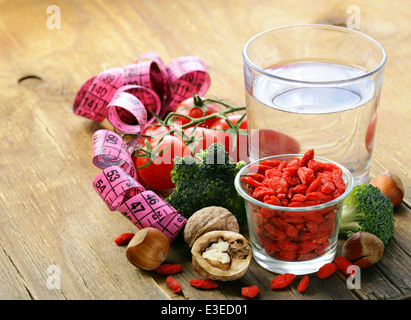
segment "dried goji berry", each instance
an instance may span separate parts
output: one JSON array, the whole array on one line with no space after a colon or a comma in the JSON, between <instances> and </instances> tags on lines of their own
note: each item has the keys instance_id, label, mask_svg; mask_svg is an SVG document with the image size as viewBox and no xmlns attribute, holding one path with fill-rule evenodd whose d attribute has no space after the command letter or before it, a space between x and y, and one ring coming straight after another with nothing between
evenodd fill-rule
<instances>
[{"instance_id":1,"label":"dried goji berry","mask_svg":"<svg viewBox=\"0 0 411 320\"><path fill-rule=\"evenodd\" d=\"M308 186L304 184L298 184L300 185L296 185L293 189L294 193L303 194L305 194L308 188Z\"/></svg>"},{"instance_id":2,"label":"dried goji berry","mask_svg":"<svg viewBox=\"0 0 411 320\"><path fill-rule=\"evenodd\" d=\"M291 165L291 161L283 170L284 175L291 176L295 175L296 174L299 167L297 166L299 165Z\"/></svg>"},{"instance_id":3,"label":"dried goji berry","mask_svg":"<svg viewBox=\"0 0 411 320\"><path fill-rule=\"evenodd\" d=\"M132 233L124 233L120 235L113 241L118 245L120 246L123 245L127 245L131 240L134 236L136 234Z\"/></svg>"},{"instance_id":4,"label":"dried goji berry","mask_svg":"<svg viewBox=\"0 0 411 320\"><path fill-rule=\"evenodd\" d=\"M263 184L257 181L252 178L247 176L248 177L241 177L241 180L250 186L254 188L261 187L259 186L264 186Z\"/></svg>"},{"instance_id":5,"label":"dried goji berry","mask_svg":"<svg viewBox=\"0 0 411 320\"><path fill-rule=\"evenodd\" d=\"M284 239L277 242L277 243L279 247L282 251L295 251L299 248L299 244L297 243L292 242L288 240Z\"/></svg>"},{"instance_id":6,"label":"dried goji berry","mask_svg":"<svg viewBox=\"0 0 411 320\"><path fill-rule=\"evenodd\" d=\"M314 158L314 149L311 149L306 152L305 153L301 159L299 163L299 165L300 167L307 166L308 162Z\"/></svg>"},{"instance_id":7,"label":"dried goji berry","mask_svg":"<svg viewBox=\"0 0 411 320\"><path fill-rule=\"evenodd\" d=\"M351 275L348 271L347 273L347 268L352 265L353 265L350 261L343 256L339 256L334 258L334 262L338 270L339 270L345 274L349 276Z\"/></svg>"},{"instance_id":8,"label":"dried goji berry","mask_svg":"<svg viewBox=\"0 0 411 320\"><path fill-rule=\"evenodd\" d=\"M299 244L299 253L307 253L317 249L320 249L321 247L321 245L312 241L308 241L310 240L306 241L301 241Z\"/></svg>"},{"instance_id":9,"label":"dried goji berry","mask_svg":"<svg viewBox=\"0 0 411 320\"><path fill-rule=\"evenodd\" d=\"M299 202L295 201L290 203L289 203L288 207L304 207L306 206L305 202Z\"/></svg>"},{"instance_id":10,"label":"dried goji berry","mask_svg":"<svg viewBox=\"0 0 411 320\"><path fill-rule=\"evenodd\" d=\"M284 193L286 194L288 190L288 185L286 181L281 177L273 176L275 177L270 178L268 182L268 186L273 189L276 194L280 193Z\"/></svg>"},{"instance_id":11,"label":"dried goji berry","mask_svg":"<svg viewBox=\"0 0 411 320\"><path fill-rule=\"evenodd\" d=\"M300 292L300 293L306 290L307 288L309 283L309 279L308 275L304 275L297 287L298 292Z\"/></svg>"},{"instance_id":12,"label":"dried goji berry","mask_svg":"<svg viewBox=\"0 0 411 320\"><path fill-rule=\"evenodd\" d=\"M288 196L284 193L278 193L277 196L277 198L281 200L286 198Z\"/></svg>"},{"instance_id":13,"label":"dried goji berry","mask_svg":"<svg viewBox=\"0 0 411 320\"><path fill-rule=\"evenodd\" d=\"M256 199L260 199L267 195L275 195L274 191L270 188L263 186L262 186L255 188L255 189L252 194L252 197Z\"/></svg>"},{"instance_id":14,"label":"dried goji berry","mask_svg":"<svg viewBox=\"0 0 411 320\"><path fill-rule=\"evenodd\" d=\"M279 248L275 241L268 241L267 242L263 244L264 250L265 248L266 253L274 253L279 251Z\"/></svg>"},{"instance_id":15,"label":"dried goji berry","mask_svg":"<svg viewBox=\"0 0 411 320\"><path fill-rule=\"evenodd\" d=\"M282 160L284 161L281 161L277 168L279 169L277 170L283 171L283 170L286 166L287 168L288 162L287 160Z\"/></svg>"},{"instance_id":16,"label":"dried goji berry","mask_svg":"<svg viewBox=\"0 0 411 320\"><path fill-rule=\"evenodd\" d=\"M249 172L254 173L256 173L264 175L266 170L271 169L272 169L272 167L267 165L265 165L261 163L262 164L256 165L251 165L249 168Z\"/></svg>"},{"instance_id":17,"label":"dried goji berry","mask_svg":"<svg viewBox=\"0 0 411 320\"><path fill-rule=\"evenodd\" d=\"M282 206L282 204L280 200L281 199L279 199L274 195L272 196L270 196L269 200L265 200L265 203L278 206Z\"/></svg>"},{"instance_id":18,"label":"dried goji berry","mask_svg":"<svg viewBox=\"0 0 411 320\"><path fill-rule=\"evenodd\" d=\"M264 228L270 235L274 240L283 240L287 238L287 235L279 229L273 225L272 225L268 223L264 225Z\"/></svg>"},{"instance_id":19,"label":"dried goji berry","mask_svg":"<svg viewBox=\"0 0 411 320\"><path fill-rule=\"evenodd\" d=\"M157 274L167 275L176 273L181 272L183 268L181 264L163 264L161 265L155 269L155 272L159 273Z\"/></svg>"},{"instance_id":20,"label":"dried goji berry","mask_svg":"<svg viewBox=\"0 0 411 320\"><path fill-rule=\"evenodd\" d=\"M313 233L309 232L303 233L298 236L300 236L300 240L303 241L309 240L313 241L315 239L319 239L328 236L328 232L327 231L325 232L319 232Z\"/></svg>"},{"instance_id":21,"label":"dried goji berry","mask_svg":"<svg viewBox=\"0 0 411 320\"><path fill-rule=\"evenodd\" d=\"M292 197L291 202L302 202L306 201L306 197L302 194L296 194Z\"/></svg>"},{"instance_id":22,"label":"dried goji berry","mask_svg":"<svg viewBox=\"0 0 411 320\"><path fill-rule=\"evenodd\" d=\"M259 294L259 288L255 285L249 285L251 286L243 287L242 286L241 292L243 297L253 298Z\"/></svg>"},{"instance_id":23,"label":"dried goji berry","mask_svg":"<svg viewBox=\"0 0 411 320\"><path fill-rule=\"evenodd\" d=\"M309 253L299 253L298 256L297 260L307 260L315 258L318 256L316 253L312 252L307 252Z\"/></svg>"},{"instance_id":24,"label":"dried goji berry","mask_svg":"<svg viewBox=\"0 0 411 320\"><path fill-rule=\"evenodd\" d=\"M271 219L270 218L270 223L271 223L276 227L282 231L284 232L286 230L286 226L287 222L280 218L275 217Z\"/></svg>"},{"instance_id":25,"label":"dried goji berry","mask_svg":"<svg viewBox=\"0 0 411 320\"><path fill-rule=\"evenodd\" d=\"M272 159L274 160L267 159L269 160L264 160L260 162L260 165L273 167L277 167L280 163L282 161L278 160Z\"/></svg>"},{"instance_id":26,"label":"dried goji berry","mask_svg":"<svg viewBox=\"0 0 411 320\"><path fill-rule=\"evenodd\" d=\"M300 162L300 159L298 158L292 158L294 159L290 160L287 166L288 167L298 167Z\"/></svg>"},{"instance_id":27,"label":"dried goji berry","mask_svg":"<svg viewBox=\"0 0 411 320\"><path fill-rule=\"evenodd\" d=\"M275 168L271 169L270 169L265 172L265 177L269 179L273 177L282 177L283 173L279 170Z\"/></svg>"},{"instance_id":28,"label":"dried goji berry","mask_svg":"<svg viewBox=\"0 0 411 320\"><path fill-rule=\"evenodd\" d=\"M329 195L333 193L336 189L335 185L331 182L328 182L324 183L321 187L321 192L324 194Z\"/></svg>"},{"instance_id":29,"label":"dried goji berry","mask_svg":"<svg viewBox=\"0 0 411 320\"><path fill-rule=\"evenodd\" d=\"M310 185L306 191L306 193L310 193L315 191L320 187L322 183L321 176L320 176L316 178Z\"/></svg>"},{"instance_id":30,"label":"dried goji berry","mask_svg":"<svg viewBox=\"0 0 411 320\"><path fill-rule=\"evenodd\" d=\"M339 170L341 175L342 173L342 172L340 168L336 165L332 163L324 163L324 171L328 171L331 172L335 170Z\"/></svg>"},{"instance_id":31,"label":"dried goji berry","mask_svg":"<svg viewBox=\"0 0 411 320\"><path fill-rule=\"evenodd\" d=\"M287 236L291 238L296 238L298 235L298 230L294 225L287 223L285 225L285 231Z\"/></svg>"},{"instance_id":32,"label":"dried goji berry","mask_svg":"<svg viewBox=\"0 0 411 320\"><path fill-rule=\"evenodd\" d=\"M337 269L335 264L331 263L325 263L317 272L317 276L322 279L326 278L332 275L336 270Z\"/></svg>"},{"instance_id":33,"label":"dried goji berry","mask_svg":"<svg viewBox=\"0 0 411 320\"><path fill-rule=\"evenodd\" d=\"M308 168L312 169L315 172L322 170L325 167L324 164L313 159L312 159L308 161Z\"/></svg>"},{"instance_id":34,"label":"dried goji berry","mask_svg":"<svg viewBox=\"0 0 411 320\"><path fill-rule=\"evenodd\" d=\"M308 211L304 213L304 218L307 220L312 221L318 224L322 223L326 220L325 219L322 215L315 211Z\"/></svg>"},{"instance_id":35,"label":"dried goji berry","mask_svg":"<svg viewBox=\"0 0 411 320\"><path fill-rule=\"evenodd\" d=\"M326 202L333 200L333 196L324 194L322 192L318 192L314 191L315 192L306 193L306 198L310 200L316 200Z\"/></svg>"},{"instance_id":36,"label":"dried goji berry","mask_svg":"<svg viewBox=\"0 0 411 320\"><path fill-rule=\"evenodd\" d=\"M315 179L314 173L313 170L306 167L299 167L297 173L298 176L303 184L310 185Z\"/></svg>"},{"instance_id":37,"label":"dried goji berry","mask_svg":"<svg viewBox=\"0 0 411 320\"><path fill-rule=\"evenodd\" d=\"M303 217L293 216L288 216L288 215L284 218L286 222L293 223L302 223L306 221ZM299 202L292 202L294 203L290 203L289 206L290 207L294 204L303 204Z\"/></svg>"},{"instance_id":38,"label":"dried goji berry","mask_svg":"<svg viewBox=\"0 0 411 320\"><path fill-rule=\"evenodd\" d=\"M281 199L281 201L282 205L286 207L287 206L289 205L289 200L285 198Z\"/></svg>"},{"instance_id":39,"label":"dried goji berry","mask_svg":"<svg viewBox=\"0 0 411 320\"><path fill-rule=\"evenodd\" d=\"M284 288L291 284L292 284L296 277L296 275L294 274L289 273L285 273L275 277L271 280L270 287L272 289L279 289Z\"/></svg>"},{"instance_id":40,"label":"dried goji berry","mask_svg":"<svg viewBox=\"0 0 411 320\"><path fill-rule=\"evenodd\" d=\"M318 230L318 226L315 222L311 221L306 221L305 224L309 232L310 231L312 233L316 233Z\"/></svg>"},{"instance_id":41,"label":"dried goji berry","mask_svg":"<svg viewBox=\"0 0 411 320\"><path fill-rule=\"evenodd\" d=\"M189 282L191 286L201 289L213 289L218 287L218 285L215 281L208 279L194 279Z\"/></svg>"},{"instance_id":42,"label":"dried goji berry","mask_svg":"<svg viewBox=\"0 0 411 320\"><path fill-rule=\"evenodd\" d=\"M317 225L318 227L318 231L328 231L330 227L331 223L331 221L329 220L325 220L324 222Z\"/></svg>"},{"instance_id":43,"label":"dried goji berry","mask_svg":"<svg viewBox=\"0 0 411 320\"><path fill-rule=\"evenodd\" d=\"M266 177L264 175L257 173L249 173L247 176L259 182L262 182Z\"/></svg>"},{"instance_id":44,"label":"dried goji berry","mask_svg":"<svg viewBox=\"0 0 411 320\"><path fill-rule=\"evenodd\" d=\"M166 282L167 284L174 293L176 293L180 292L182 288L181 287L180 283L176 280L170 276L169 275L166 279Z\"/></svg>"},{"instance_id":45,"label":"dried goji berry","mask_svg":"<svg viewBox=\"0 0 411 320\"><path fill-rule=\"evenodd\" d=\"M297 260L297 251L289 251L283 250L282 252L281 250L279 254L277 254L277 258L288 261L293 261Z\"/></svg>"}]
</instances>

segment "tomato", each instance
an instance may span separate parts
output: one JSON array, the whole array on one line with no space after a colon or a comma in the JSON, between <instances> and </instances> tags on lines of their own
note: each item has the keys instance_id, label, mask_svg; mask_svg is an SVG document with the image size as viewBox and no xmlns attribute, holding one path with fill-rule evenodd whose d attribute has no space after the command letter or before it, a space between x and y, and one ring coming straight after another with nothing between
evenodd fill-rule
<instances>
[{"instance_id":1,"label":"tomato","mask_svg":"<svg viewBox=\"0 0 411 320\"><path fill-rule=\"evenodd\" d=\"M194 107L194 98L192 97L183 101L175 108L174 112L194 118L198 118L212 114L218 112L219 110L217 103L206 103L200 107ZM174 116L173 119L174 120L182 125L189 123L190 121L189 119L181 116ZM199 125L200 127L204 127L208 128L215 122L220 118L213 118ZM203 99L205 98L200 98Z\"/></svg>"},{"instance_id":2,"label":"tomato","mask_svg":"<svg viewBox=\"0 0 411 320\"><path fill-rule=\"evenodd\" d=\"M236 145L234 146L233 140L233 136L235 136L235 132L233 128L232 130L229 125L225 119L221 118L213 124L211 128L219 132L217 135L219 136L218 141L224 144L228 153L232 159L236 162L240 161L240 160L248 162L249 159L248 154L248 138L247 134L236 134ZM234 125L236 125L243 115L230 115L226 118ZM239 125L239 129L247 130L247 118L246 115Z\"/></svg>"},{"instance_id":3,"label":"tomato","mask_svg":"<svg viewBox=\"0 0 411 320\"><path fill-rule=\"evenodd\" d=\"M191 155L191 152L182 139L178 137L170 135L163 136L163 138L159 137L148 140L150 146L154 151L157 146L156 154L157 154L149 165L144 168L139 168L148 164L150 159L143 157L133 157L134 163L137 169L137 173L140 181L154 189L161 190L169 189L175 187L171 180L170 173L174 166L173 159L178 156L187 156ZM139 151L138 154L144 154L144 151Z\"/></svg>"},{"instance_id":4,"label":"tomato","mask_svg":"<svg viewBox=\"0 0 411 320\"><path fill-rule=\"evenodd\" d=\"M227 129L230 127L229 126L226 120L221 118L220 117L211 127L211 128L220 129ZM233 126L234 125L239 121L242 116L243 115L231 115L229 116L226 117L232 122ZM247 116L245 116L241 123L239 128L242 129L246 130L247 128Z\"/></svg>"},{"instance_id":5,"label":"tomato","mask_svg":"<svg viewBox=\"0 0 411 320\"><path fill-rule=\"evenodd\" d=\"M145 135L152 137L152 138L161 136L162 135L167 133L170 129L169 127L164 126L156 124L156 125L153 124L148 126L143 130L142 134ZM148 137L144 137L142 138L146 138Z\"/></svg>"},{"instance_id":6,"label":"tomato","mask_svg":"<svg viewBox=\"0 0 411 320\"><path fill-rule=\"evenodd\" d=\"M186 129L185 128L184 132L188 139L188 137L190 137L195 139L195 141L192 141L189 145L192 151L193 150L194 150L194 154L198 153L202 150L204 150L208 148L213 143L218 141L218 137L220 136L220 133L214 130L208 129L209 128L196 127L198 128L192 127L190 127ZM191 144L192 142L194 145L194 149ZM189 141L185 142L189 144ZM194 130L194 135L193 133Z\"/></svg>"},{"instance_id":7,"label":"tomato","mask_svg":"<svg viewBox=\"0 0 411 320\"><path fill-rule=\"evenodd\" d=\"M225 145L225 148L229 155L233 160L235 162L242 161L249 162L248 149L248 138L247 134L237 134L234 129L227 129L226 131L214 130L217 137L216 141L221 143ZM234 144L233 138L236 138L236 143Z\"/></svg>"},{"instance_id":8,"label":"tomato","mask_svg":"<svg viewBox=\"0 0 411 320\"><path fill-rule=\"evenodd\" d=\"M369 153L371 153L373 149L375 132L376 132L376 126L378 115L377 110L376 110L369 124L366 132L365 141L366 148Z\"/></svg>"},{"instance_id":9,"label":"tomato","mask_svg":"<svg viewBox=\"0 0 411 320\"><path fill-rule=\"evenodd\" d=\"M252 132L252 140L258 139L258 145L255 150L252 151L253 157L257 159L266 157L274 155L285 154L298 154L300 151L300 146L299 142L292 137L275 130L269 129L260 129Z\"/></svg>"}]
</instances>

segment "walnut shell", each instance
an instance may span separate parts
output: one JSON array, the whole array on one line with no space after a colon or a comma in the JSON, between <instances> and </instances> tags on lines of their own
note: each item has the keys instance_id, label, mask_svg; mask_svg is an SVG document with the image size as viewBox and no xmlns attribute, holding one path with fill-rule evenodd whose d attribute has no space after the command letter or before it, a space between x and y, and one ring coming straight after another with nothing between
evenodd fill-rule
<instances>
[{"instance_id":1,"label":"walnut shell","mask_svg":"<svg viewBox=\"0 0 411 320\"><path fill-rule=\"evenodd\" d=\"M197 211L187 220L184 230L184 238L189 247L192 247L193 244L199 237L208 232L216 230L225 230L239 233L239 226L237 220L233 214L228 210L222 207L216 206L210 206Z\"/></svg>"},{"instance_id":2,"label":"walnut shell","mask_svg":"<svg viewBox=\"0 0 411 320\"><path fill-rule=\"evenodd\" d=\"M203 277L214 280L227 281L235 280L243 276L248 269L252 256L250 245L246 238L237 232L216 230L208 232L197 239L194 243L191 250L192 256L192 264L197 273ZM214 243L218 242L218 238L229 243L228 253L230 256L230 262L229 267L220 268L215 263L214 265L202 257L202 253Z\"/></svg>"}]
</instances>

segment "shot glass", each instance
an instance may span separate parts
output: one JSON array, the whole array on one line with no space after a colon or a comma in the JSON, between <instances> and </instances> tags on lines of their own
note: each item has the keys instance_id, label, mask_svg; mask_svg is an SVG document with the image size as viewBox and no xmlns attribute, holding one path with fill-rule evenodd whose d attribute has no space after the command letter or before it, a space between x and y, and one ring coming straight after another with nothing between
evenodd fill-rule
<instances>
[{"instance_id":1,"label":"shot glass","mask_svg":"<svg viewBox=\"0 0 411 320\"><path fill-rule=\"evenodd\" d=\"M292 273L297 275L313 273L326 263L332 262L336 253L339 227L344 200L353 189L354 181L352 174L344 167L333 161L320 157L314 157L314 160L324 163L329 163L339 167L342 171L342 177L346 185L345 192L338 197L328 202L312 206L301 207L279 206L265 203L252 197L248 185L240 179L251 173L255 173L259 163L265 160L284 160L289 161L295 158L301 158L303 155L289 154L264 158L250 163L240 170L235 179L235 186L237 191L244 199L246 208L249 234L253 256L256 262L264 268L275 273Z\"/></svg>"},{"instance_id":2,"label":"shot glass","mask_svg":"<svg viewBox=\"0 0 411 320\"><path fill-rule=\"evenodd\" d=\"M346 167L353 174L356 184L368 182L377 120L377 109L379 102L386 56L385 50L377 41L361 32L341 27L322 25L292 25L269 30L252 37L245 45L243 51L250 161L273 155L295 153L314 148L317 155L334 160Z\"/></svg>"}]
</instances>

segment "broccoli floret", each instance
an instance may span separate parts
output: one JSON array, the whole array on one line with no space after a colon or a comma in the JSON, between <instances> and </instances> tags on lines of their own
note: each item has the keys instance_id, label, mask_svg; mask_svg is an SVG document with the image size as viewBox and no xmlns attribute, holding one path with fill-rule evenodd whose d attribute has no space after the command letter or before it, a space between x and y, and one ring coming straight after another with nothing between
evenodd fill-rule
<instances>
[{"instance_id":1,"label":"broccoli floret","mask_svg":"<svg viewBox=\"0 0 411 320\"><path fill-rule=\"evenodd\" d=\"M382 193L378 188L373 186L370 184L360 184L362 185L355 186L344 202L340 224L340 231L346 232L349 237L355 232L364 231L370 232L380 238L385 246L394 233L393 205L389 198Z\"/></svg>"},{"instance_id":2,"label":"broccoli floret","mask_svg":"<svg viewBox=\"0 0 411 320\"><path fill-rule=\"evenodd\" d=\"M175 187L173 193L165 200L172 206L180 212L184 217L188 218L197 211L205 207L212 206L221 206L233 213L237 220L240 227L246 226L247 221L244 201L237 192L234 185L234 179L239 170L246 164L242 161L234 163L221 143L214 143L208 149L203 150L194 157L177 157L174 161L174 167L170 174Z\"/></svg>"}]
</instances>

